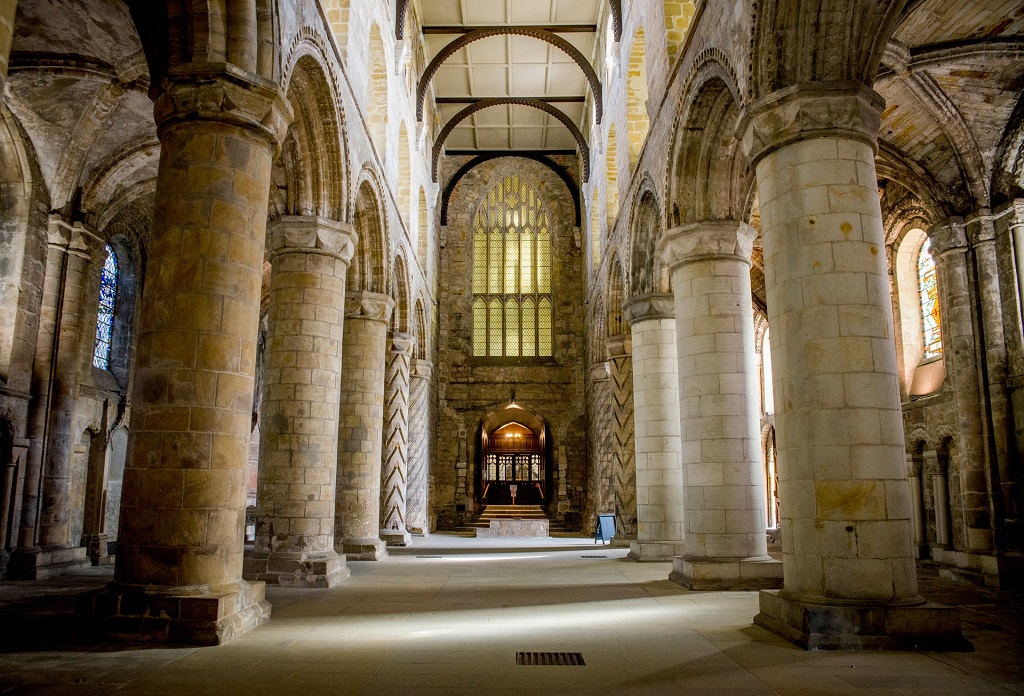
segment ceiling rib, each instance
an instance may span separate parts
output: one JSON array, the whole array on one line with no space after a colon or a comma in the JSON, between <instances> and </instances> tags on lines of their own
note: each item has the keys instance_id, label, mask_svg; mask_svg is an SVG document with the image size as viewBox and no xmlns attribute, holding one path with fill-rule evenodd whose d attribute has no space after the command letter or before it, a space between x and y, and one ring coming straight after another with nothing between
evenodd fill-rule
<instances>
[{"instance_id":1,"label":"ceiling rib","mask_svg":"<svg viewBox=\"0 0 1024 696\"><path fill-rule=\"evenodd\" d=\"M547 103L536 99L516 97L499 97L497 98L487 98L471 104L460 111L447 122L434 142L432 156L432 180L437 182L437 175L438 163L445 141L455 127L466 118L479 111L494 106L503 105L526 106L540 110L556 118L568 129L575 139L583 157L583 182L589 181L589 147L582 133L574 122L563 112L557 108Z\"/></svg>"},{"instance_id":2,"label":"ceiling rib","mask_svg":"<svg viewBox=\"0 0 1024 696\"><path fill-rule=\"evenodd\" d=\"M585 96L541 96L537 97L522 97L550 103L581 103L585 102ZM464 104L475 103L484 100L484 97L468 97L435 97L435 103L440 104Z\"/></svg>"},{"instance_id":3,"label":"ceiling rib","mask_svg":"<svg viewBox=\"0 0 1024 696\"><path fill-rule=\"evenodd\" d=\"M598 27L594 24L549 24L547 25L443 25L425 26L421 29L424 35L443 35L466 34L478 30L486 30L505 29L511 27L524 29L548 31L554 33L597 33Z\"/></svg>"}]
</instances>

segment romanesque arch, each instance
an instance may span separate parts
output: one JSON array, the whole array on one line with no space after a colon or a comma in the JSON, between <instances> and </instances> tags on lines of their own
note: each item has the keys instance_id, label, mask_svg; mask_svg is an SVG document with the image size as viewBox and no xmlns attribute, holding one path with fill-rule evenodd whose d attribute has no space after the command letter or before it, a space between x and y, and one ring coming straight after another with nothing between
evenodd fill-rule
<instances>
[{"instance_id":1,"label":"romanesque arch","mask_svg":"<svg viewBox=\"0 0 1024 696\"><path fill-rule=\"evenodd\" d=\"M629 291L631 296L667 291L667 284L656 248L662 233L660 207L652 189L645 187L639 196L633 210L631 231Z\"/></svg>"},{"instance_id":2,"label":"romanesque arch","mask_svg":"<svg viewBox=\"0 0 1024 696\"><path fill-rule=\"evenodd\" d=\"M359 185L354 203L353 224L358 238L357 247L349 268L347 280L347 290L352 291L363 290L383 294L387 289L385 266L385 255L388 247L385 217L381 202L380 190L375 178L367 173Z\"/></svg>"}]
</instances>

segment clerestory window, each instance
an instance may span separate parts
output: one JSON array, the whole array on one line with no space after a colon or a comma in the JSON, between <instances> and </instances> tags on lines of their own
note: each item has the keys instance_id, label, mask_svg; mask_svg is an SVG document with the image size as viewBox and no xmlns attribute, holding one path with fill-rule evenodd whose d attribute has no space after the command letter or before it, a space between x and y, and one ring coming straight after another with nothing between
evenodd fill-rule
<instances>
[{"instance_id":1,"label":"clerestory window","mask_svg":"<svg viewBox=\"0 0 1024 696\"><path fill-rule=\"evenodd\" d=\"M922 317L923 342L924 346L923 359L929 359L942 355L941 326L936 278L936 265L930 250L930 240L926 240L922 246L919 253L917 267Z\"/></svg>"},{"instance_id":2,"label":"clerestory window","mask_svg":"<svg viewBox=\"0 0 1024 696\"><path fill-rule=\"evenodd\" d=\"M473 283L474 357L547 357L552 355L551 242L550 221L536 190L516 175L510 175L489 191L474 220L473 255Z\"/></svg>"},{"instance_id":3,"label":"clerestory window","mask_svg":"<svg viewBox=\"0 0 1024 696\"><path fill-rule=\"evenodd\" d=\"M100 289L93 359L93 365L97 368L105 370L109 369L110 361L115 307L117 290L118 270L117 257L108 244L105 248L106 256L100 277Z\"/></svg>"}]
</instances>

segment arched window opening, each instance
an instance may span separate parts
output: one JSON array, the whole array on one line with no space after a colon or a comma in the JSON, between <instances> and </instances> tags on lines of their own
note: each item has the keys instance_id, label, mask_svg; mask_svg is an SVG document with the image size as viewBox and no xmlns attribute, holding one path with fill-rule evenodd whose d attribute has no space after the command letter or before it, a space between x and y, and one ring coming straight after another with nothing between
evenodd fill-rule
<instances>
[{"instance_id":1,"label":"arched window opening","mask_svg":"<svg viewBox=\"0 0 1024 696\"><path fill-rule=\"evenodd\" d=\"M924 350L923 358L927 360L942 355L941 325L936 278L936 265L930 250L930 240L926 240L920 250L917 263L918 283L920 295Z\"/></svg>"},{"instance_id":2,"label":"arched window opening","mask_svg":"<svg viewBox=\"0 0 1024 696\"><path fill-rule=\"evenodd\" d=\"M96 332L94 344L93 361L94 367L104 370L109 370L113 332L115 307L117 296L118 264L117 258L109 244L105 246L106 257L100 276L100 290Z\"/></svg>"},{"instance_id":3,"label":"arched window opening","mask_svg":"<svg viewBox=\"0 0 1024 696\"><path fill-rule=\"evenodd\" d=\"M510 175L488 193L474 221L473 282L474 357L548 357L552 355L551 275L551 240L550 221L537 192L517 175Z\"/></svg>"}]
</instances>

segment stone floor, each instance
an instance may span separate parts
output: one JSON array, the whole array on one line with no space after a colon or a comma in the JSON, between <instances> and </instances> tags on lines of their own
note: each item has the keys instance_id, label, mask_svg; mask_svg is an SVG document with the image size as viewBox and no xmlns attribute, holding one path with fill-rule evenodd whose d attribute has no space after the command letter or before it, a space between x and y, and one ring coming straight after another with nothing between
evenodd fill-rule
<instances>
[{"instance_id":1,"label":"stone floor","mask_svg":"<svg viewBox=\"0 0 1024 696\"><path fill-rule=\"evenodd\" d=\"M0 694L56 694L74 696L107 694L239 696L365 694L413 696L471 694L856 694L864 696L910 694L1024 694L1024 593L997 592L944 581L926 569L921 572L922 592L930 599L960 606L965 632L978 649L972 653L806 653L752 625L757 595L751 592L688 592L666 580L670 564L637 564L625 559L626 549L603 547L581 539L484 540L435 535L378 562L350 562L351 579L331 590L268 589L274 612L269 623L224 646L211 648L134 648L89 642L76 634L71 614L74 594L109 580L109 567L42 582L0 582ZM515 666L516 651L582 652L586 666Z\"/></svg>"}]
</instances>

